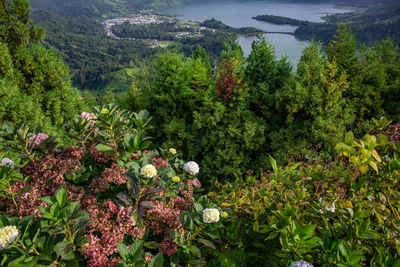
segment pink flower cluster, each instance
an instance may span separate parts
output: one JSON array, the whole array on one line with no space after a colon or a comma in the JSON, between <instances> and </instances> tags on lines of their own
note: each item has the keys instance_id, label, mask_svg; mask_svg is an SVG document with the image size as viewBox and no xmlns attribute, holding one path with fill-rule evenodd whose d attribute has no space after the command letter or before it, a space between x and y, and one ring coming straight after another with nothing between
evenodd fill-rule
<instances>
[{"instance_id":1,"label":"pink flower cluster","mask_svg":"<svg viewBox=\"0 0 400 267\"><path fill-rule=\"evenodd\" d=\"M118 207L118 205L109 200L104 201L100 206L95 196L89 196L82 199L82 204L85 210L89 213L92 222L87 232L91 233L87 236L91 242L83 247L82 255L88 260L88 266L111 266L113 262L112 254L118 253L118 243L123 242L125 236L131 236L136 239L142 239L146 232L146 227L136 227L136 223L131 214L132 212L132 207Z\"/></svg>"},{"instance_id":2,"label":"pink flower cluster","mask_svg":"<svg viewBox=\"0 0 400 267\"><path fill-rule=\"evenodd\" d=\"M155 207L147 211L146 220L148 222L148 226L151 232L156 235L163 233L167 234L169 230L178 230L182 228L179 218L181 211L180 209L171 208L167 205L161 202L157 202L153 201Z\"/></svg>"},{"instance_id":3,"label":"pink flower cluster","mask_svg":"<svg viewBox=\"0 0 400 267\"><path fill-rule=\"evenodd\" d=\"M80 117L87 120L88 122L89 120L89 124L93 125L95 122L95 121L97 118L94 113L82 112L80 115Z\"/></svg>"},{"instance_id":4,"label":"pink flower cluster","mask_svg":"<svg viewBox=\"0 0 400 267\"><path fill-rule=\"evenodd\" d=\"M29 146L31 146L33 142L35 146L37 146L49 137L47 134L41 133L36 134L38 135L34 135L29 138Z\"/></svg>"},{"instance_id":5,"label":"pink flower cluster","mask_svg":"<svg viewBox=\"0 0 400 267\"><path fill-rule=\"evenodd\" d=\"M176 197L178 198L172 199L170 200L169 205L174 208L181 210L184 210L188 208L189 206L189 205L184 199L179 196Z\"/></svg>"},{"instance_id":6,"label":"pink flower cluster","mask_svg":"<svg viewBox=\"0 0 400 267\"><path fill-rule=\"evenodd\" d=\"M162 254L170 256L177 252L178 244L173 241L171 237L167 234L168 235L165 235L163 240L160 245L159 250Z\"/></svg>"},{"instance_id":7,"label":"pink flower cluster","mask_svg":"<svg viewBox=\"0 0 400 267\"><path fill-rule=\"evenodd\" d=\"M109 183L117 184L118 185L127 183L128 178L122 174L128 171L116 163L112 163L111 167L105 169L100 177L93 179L91 185L90 184L90 189L95 193L105 192L107 190Z\"/></svg>"},{"instance_id":8,"label":"pink flower cluster","mask_svg":"<svg viewBox=\"0 0 400 267\"><path fill-rule=\"evenodd\" d=\"M96 162L101 163L107 163L113 159L114 158L110 155L103 152L97 150L95 145L94 145L90 147L89 152L92 157L93 157Z\"/></svg>"},{"instance_id":9,"label":"pink flower cluster","mask_svg":"<svg viewBox=\"0 0 400 267\"><path fill-rule=\"evenodd\" d=\"M150 263L154 257L154 256L150 254L146 254L148 255L145 255L145 261L146 263Z\"/></svg>"},{"instance_id":10,"label":"pink flower cluster","mask_svg":"<svg viewBox=\"0 0 400 267\"><path fill-rule=\"evenodd\" d=\"M169 167L169 165L167 161L162 159L163 158L157 157L159 158L155 157L154 157L152 158L153 164L154 165L156 169L158 169L162 167Z\"/></svg>"},{"instance_id":11,"label":"pink flower cluster","mask_svg":"<svg viewBox=\"0 0 400 267\"><path fill-rule=\"evenodd\" d=\"M72 174L77 170L81 168L80 160L83 156L84 152L82 148L76 146L74 147L69 147L64 149L56 155L49 155L39 160L30 162L21 168L21 172L26 176L31 176L33 181L20 184L14 188L16 196L15 199L17 206L15 206L13 201L8 200L7 211L10 214L17 214L20 216L24 216L32 214L39 215L38 207L44 203L39 198L50 195L54 195L55 191L62 185L66 185L68 192L68 201L75 201L80 200L85 193L84 187L68 185L64 179L65 175ZM32 188L23 194L17 194L21 189L28 186Z\"/></svg>"},{"instance_id":12,"label":"pink flower cluster","mask_svg":"<svg viewBox=\"0 0 400 267\"><path fill-rule=\"evenodd\" d=\"M201 188L201 184L199 180L197 179L199 178L195 178L189 181L193 186L194 186L198 188Z\"/></svg>"}]
</instances>

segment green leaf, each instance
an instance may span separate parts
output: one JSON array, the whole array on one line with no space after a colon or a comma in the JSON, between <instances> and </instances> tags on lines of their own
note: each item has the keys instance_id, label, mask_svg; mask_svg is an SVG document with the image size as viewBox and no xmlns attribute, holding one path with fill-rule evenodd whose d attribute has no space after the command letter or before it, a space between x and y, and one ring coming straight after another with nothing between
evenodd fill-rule
<instances>
[{"instance_id":1,"label":"green leaf","mask_svg":"<svg viewBox=\"0 0 400 267\"><path fill-rule=\"evenodd\" d=\"M276 160L270 155L269 156L269 160L275 174L276 175L278 175L278 169Z\"/></svg>"},{"instance_id":2,"label":"green leaf","mask_svg":"<svg viewBox=\"0 0 400 267\"><path fill-rule=\"evenodd\" d=\"M129 256L129 251L126 245L122 243L118 243L118 249L121 256L124 260L127 259L128 254Z\"/></svg>"},{"instance_id":3,"label":"green leaf","mask_svg":"<svg viewBox=\"0 0 400 267\"><path fill-rule=\"evenodd\" d=\"M138 176L140 173L140 168L141 168L139 164L137 162L131 161L133 162L128 162L125 166L130 169L133 170L134 170L134 171Z\"/></svg>"},{"instance_id":4,"label":"green leaf","mask_svg":"<svg viewBox=\"0 0 400 267\"><path fill-rule=\"evenodd\" d=\"M98 144L96 147L97 150L103 152L111 154L110 153L112 154L114 151L113 147L112 147L108 145L102 144Z\"/></svg>"},{"instance_id":5,"label":"green leaf","mask_svg":"<svg viewBox=\"0 0 400 267\"><path fill-rule=\"evenodd\" d=\"M44 196L46 197L41 198L42 201L46 203L46 204L50 206L54 204L53 203L57 200L53 197L49 196Z\"/></svg>"},{"instance_id":6,"label":"green leaf","mask_svg":"<svg viewBox=\"0 0 400 267\"><path fill-rule=\"evenodd\" d=\"M345 142L347 145L352 146L353 144L354 139L354 135L351 131L349 132L345 135Z\"/></svg>"},{"instance_id":7,"label":"green leaf","mask_svg":"<svg viewBox=\"0 0 400 267\"><path fill-rule=\"evenodd\" d=\"M60 258L63 260L69 261L75 258L75 255L73 251L71 250L70 249L69 253L68 253ZM69 265L67 266L72 266L70 265Z\"/></svg>"},{"instance_id":8,"label":"green leaf","mask_svg":"<svg viewBox=\"0 0 400 267\"><path fill-rule=\"evenodd\" d=\"M206 239L205 239L200 238L196 240L201 243L205 246L215 250L216 248L214 244L210 241Z\"/></svg>"},{"instance_id":9,"label":"green leaf","mask_svg":"<svg viewBox=\"0 0 400 267\"><path fill-rule=\"evenodd\" d=\"M64 187L63 186L58 189L57 190L55 194L57 201L60 207L63 207L65 205L67 197L66 191Z\"/></svg>"},{"instance_id":10,"label":"green leaf","mask_svg":"<svg viewBox=\"0 0 400 267\"><path fill-rule=\"evenodd\" d=\"M130 246L129 250L129 254L132 255L136 255L137 257L137 254L141 252L143 249L143 245L144 241L142 240L137 240L135 243Z\"/></svg>"},{"instance_id":11,"label":"green leaf","mask_svg":"<svg viewBox=\"0 0 400 267\"><path fill-rule=\"evenodd\" d=\"M160 247L160 244L158 242L152 241L148 241L144 243L144 246L147 248L152 249L156 249Z\"/></svg>"},{"instance_id":12,"label":"green leaf","mask_svg":"<svg viewBox=\"0 0 400 267\"><path fill-rule=\"evenodd\" d=\"M162 254L160 253L158 253L152 260L149 264L149 267L163 267L163 265L164 259Z\"/></svg>"},{"instance_id":13,"label":"green leaf","mask_svg":"<svg viewBox=\"0 0 400 267\"><path fill-rule=\"evenodd\" d=\"M313 234L316 227L316 225L310 224L306 226L303 229L303 239L307 239L311 238Z\"/></svg>"},{"instance_id":14,"label":"green leaf","mask_svg":"<svg viewBox=\"0 0 400 267\"><path fill-rule=\"evenodd\" d=\"M192 245L188 245L187 247L193 254L195 256L198 258L201 258L201 253L200 249L196 246Z\"/></svg>"},{"instance_id":15,"label":"green leaf","mask_svg":"<svg viewBox=\"0 0 400 267\"><path fill-rule=\"evenodd\" d=\"M69 254L72 250L73 247L72 244L68 244L64 242L60 242L55 245L54 250L57 254L57 255L62 257L66 256L68 258L67 254Z\"/></svg>"}]
</instances>

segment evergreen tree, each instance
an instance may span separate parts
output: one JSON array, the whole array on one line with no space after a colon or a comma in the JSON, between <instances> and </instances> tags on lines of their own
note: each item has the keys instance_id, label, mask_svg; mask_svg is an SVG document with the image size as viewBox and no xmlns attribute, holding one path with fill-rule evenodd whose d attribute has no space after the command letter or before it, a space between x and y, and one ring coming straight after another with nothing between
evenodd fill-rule
<instances>
[{"instance_id":1,"label":"evergreen tree","mask_svg":"<svg viewBox=\"0 0 400 267\"><path fill-rule=\"evenodd\" d=\"M370 98L369 109L365 112L371 117L378 118L384 114L392 119L399 120L400 118L400 108L399 104L400 98L400 55L397 49L390 40L383 40L375 47L369 48L365 48L361 55L361 59L359 79L361 87L362 86L375 94Z\"/></svg>"},{"instance_id":2,"label":"evergreen tree","mask_svg":"<svg viewBox=\"0 0 400 267\"><path fill-rule=\"evenodd\" d=\"M49 132L59 132L64 123L69 120L81 110L81 104L78 91L72 88L69 76L69 70L56 53L46 49L38 43L43 34L39 27L32 24L29 18L29 4L24 0L16 0L10 1L0 0L0 81L2 85L0 96L8 101L2 101L3 105L0 112L0 121L10 120L16 122L25 119L32 125L39 123Z\"/></svg>"},{"instance_id":3,"label":"evergreen tree","mask_svg":"<svg viewBox=\"0 0 400 267\"><path fill-rule=\"evenodd\" d=\"M207 178L206 182L214 180L218 177L225 179L232 179L240 177L248 170L254 170L258 171L263 165L262 161L265 157L262 152L263 146L265 143L265 127L262 119L258 118L249 109L246 99L248 96L248 90L243 82L243 67L238 59L233 57L229 58L226 57L221 60L218 71L215 87L215 93L206 97L200 110L194 112L194 122L196 137L193 143L188 147L191 158L199 159L202 169L203 177Z\"/></svg>"},{"instance_id":4,"label":"evergreen tree","mask_svg":"<svg viewBox=\"0 0 400 267\"><path fill-rule=\"evenodd\" d=\"M346 72L339 72L339 68L334 62L326 61L318 43L313 42L310 46L304 49L303 54L298 64L297 72L294 81L286 86L282 97L286 107L288 116L286 122L286 126L270 134L273 142L271 147L273 151L280 151L281 155L291 154L294 159L301 159L308 154L322 150L329 152L333 147L343 136L347 128L354 119L353 111L347 106L343 95L349 87Z\"/></svg>"},{"instance_id":5,"label":"evergreen tree","mask_svg":"<svg viewBox=\"0 0 400 267\"><path fill-rule=\"evenodd\" d=\"M327 56L329 61L335 61L338 66L338 70L341 72L345 71L351 79L357 74L358 68L358 58L356 52L357 42L350 28L343 23L338 25L337 33L334 38L329 44L326 49Z\"/></svg>"},{"instance_id":6,"label":"evergreen tree","mask_svg":"<svg viewBox=\"0 0 400 267\"><path fill-rule=\"evenodd\" d=\"M154 65L154 76L151 85L151 90L146 92L144 101L149 103L148 109L154 118L153 123L159 128L154 133L157 143L166 147L172 146L178 149L187 151L186 147L193 135L191 129L193 121L193 111L197 110L201 105L203 97L208 91L210 85L209 66L209 62L200 57L194 58L186 58L181 54L170 52L166 52L158 57Z\"/></svg>"},{"instance_id":7,"label":"evergreen tree","mask_svg":"<svg viewBox=\"0 0 400 267\"><path fill-rule=\"evenodd\" d=\"M265 119L272 128L276 129L280 127L283 120L284 122L284 114L277 100L277 97L280 93L285 82L291 79L292 73L292 67L285 57L278 61L276 59L274 47L264 39L258 39L252 43L252 50L247 60L247 64L245 70L245 81L249 89L249 107L257 115Z\"/></svg>"},{"instance_id":8,"label":"evergreen tree","mask_svg":"<svg viewBox=\"0 0 400 267\"><path fill-rule=\"evenodd\" d=\"M354 36L349 27L341 23L338 28L337 33L327 48L328 61L338 66L338 72L347 74L349 83L349 88L342 94L346 99L346 105L351 107L355 111L357 127L363 132L368 130L368 121L374 117L380 117L383 113L381 95L382 88L381 87L382 83L378 81L383 77L377 77L381 74L381 67L377 65L378 62L369 55L363 55L363 61L360 61L356 51L357 44Z\"/></svg>"}]
</instances>

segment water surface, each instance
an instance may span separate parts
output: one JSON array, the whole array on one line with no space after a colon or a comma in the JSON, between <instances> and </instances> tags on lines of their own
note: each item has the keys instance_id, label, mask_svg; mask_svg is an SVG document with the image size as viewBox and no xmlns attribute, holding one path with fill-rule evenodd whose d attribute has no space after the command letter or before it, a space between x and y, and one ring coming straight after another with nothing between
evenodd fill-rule
<instances>
[{"instance_id":1,"label":"water surface","mask_svg":"<svg viewBox=\"0 0 400 267\"><path fill-rule=\"evenodd\" d=\"M165 14L170 14L181 15L181 19L189 21L202 21L213 18L221 21L227 25L237 28L252 26L266 31L293 32L297 27L286 25L276 25L255 20L251 17L265 14L282 16L314 22L319 22L323 21L321 17L328 14L341 13L345 10L335 9L333 2L325 1L314 1L274 0L203 0L203 1L188 3L181 6L158 11ZM288 59L295 65L299 59L303 48L309 44L309 42L296 39L294 36L285 34L264 34L263 36L274 45L277 56L287 55ZM256 38L254 35L249 37L239 37L238 41L244 52L247 57L251 50L251 44Z\"/></svg>"}]
</instances>

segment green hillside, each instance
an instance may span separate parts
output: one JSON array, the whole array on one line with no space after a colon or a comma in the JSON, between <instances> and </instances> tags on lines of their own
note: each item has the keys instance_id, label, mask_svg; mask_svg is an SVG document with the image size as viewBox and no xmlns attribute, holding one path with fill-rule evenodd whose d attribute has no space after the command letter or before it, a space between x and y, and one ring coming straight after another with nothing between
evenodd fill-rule
<instances>
[{"instance_id":1,"label":"green hillside","mask_svg":"<svg viewBox=\"0 0 400 267\"><path fill-rule=\"evenodd\" d=\"M30 2L33 11L43 9L43 10L52 11L65 16L84 17L110 17L148 9L152 9L163 8L177 5L182 3L182 1L176 0L171 1L167 0L136 0L132 1L126 0L87 0L83 1L77 0L70 0L66 1L62 0L31 0Z\"/></svg>"},{"instance_id":2,"label":"green hillside","mask_svg":"<svg viewBox=\"0 0 400 267\"><path fill-rule=\"evenodd\" d=\"M296 29L295 34L297 38L315 39L321 41L326 44L329 43L337 28L337 23L344 23L350 26L360 44L372 45L383 39L388 38L392 39L396 45L400 45L400 4L398 1L397 3L388 5L378 5L372 6L365 10L342 14L328 15L323 18L327 21L324 23L310 23L306 25L303 25Z\"/></svg>"}]
</instances>

